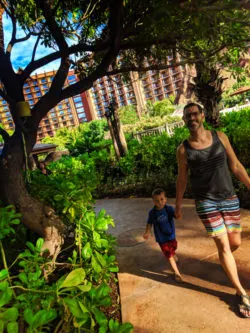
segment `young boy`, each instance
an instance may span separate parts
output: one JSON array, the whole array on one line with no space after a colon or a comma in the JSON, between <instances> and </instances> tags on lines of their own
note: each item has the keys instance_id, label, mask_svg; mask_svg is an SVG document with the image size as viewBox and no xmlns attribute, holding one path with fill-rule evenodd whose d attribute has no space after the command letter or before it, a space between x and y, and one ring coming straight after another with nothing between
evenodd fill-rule
<instances>
[{"instance_id":1,"label":"young boy","mask_svg":"<svg viewBox=\"0 0 250 333\"><path fill-rule=\"evenodd\" d=\"M152 195L154 206L149 212L146 229L143 235L144 239L148 239L150 235L152 227L154 227L154 233L156 242L158 242L164 255L166 256L174 273L175 281L182 283L183 281L182 277L178 269L175 258L175 251L177 248L177 242L175 238L175 227L174 222L175 212L173 206L166 205L167 199L165 191L160 188L158 188L153 191Z\"/></svg>"}]
</instances>

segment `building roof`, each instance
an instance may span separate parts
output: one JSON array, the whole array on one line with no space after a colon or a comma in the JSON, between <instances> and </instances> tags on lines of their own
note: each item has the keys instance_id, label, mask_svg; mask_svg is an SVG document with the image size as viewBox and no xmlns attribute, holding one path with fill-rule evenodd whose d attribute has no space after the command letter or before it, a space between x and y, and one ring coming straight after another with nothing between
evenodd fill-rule
<instances>
[{"instance_id":1,"label":"building roof","mask_svg":"<svg viewBox=\"0 0 250 333\"><path fill-rule=\"evenodd\" d=\"M35 145L32 151L32 155L35 155L43 153L47 153L52 152L56 150L57 145L53 144L35 144ZM0 155L2 152L3 145L1 142L0 145Z\"/></svg>"}]
</instances>

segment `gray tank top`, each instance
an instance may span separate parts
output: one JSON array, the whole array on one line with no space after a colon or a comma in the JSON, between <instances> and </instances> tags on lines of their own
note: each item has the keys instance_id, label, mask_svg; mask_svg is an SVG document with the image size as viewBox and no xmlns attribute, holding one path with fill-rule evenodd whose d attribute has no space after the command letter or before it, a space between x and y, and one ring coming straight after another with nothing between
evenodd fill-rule
<instances>
[{"instance_id":1,"label":"gray tank top","mask_svg":"<svg viewBox=\"0 0 250 333\"><path fill-rule=\"evenodd\" d=\"M186 150L188 166L190 170L190 177L193 194L196 200L202 200L206 199L217 200L222 200L230 197L235 194L228 165L226 151L218 136L216 131L212 131L212 145L204 149L193 149L186 139L183 143Z\"/></svg>"}]
</instances>

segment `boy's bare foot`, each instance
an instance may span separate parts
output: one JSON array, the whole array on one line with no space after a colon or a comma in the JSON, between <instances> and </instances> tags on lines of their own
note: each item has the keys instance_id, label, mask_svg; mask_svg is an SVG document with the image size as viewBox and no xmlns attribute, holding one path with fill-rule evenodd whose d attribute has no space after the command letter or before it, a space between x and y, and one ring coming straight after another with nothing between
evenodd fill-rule
<instances>
[{"instance_id":1,"label":"boy's bare foot","mask_svg":"<svg viewBox=\"0 0 250 333\"><path fill-rule=\"evenodd\" d=\"M179 283L183 283L184 281L181 275L175 274L174 273L174 278L175 282Z\"/></svg>"}]
</instances>

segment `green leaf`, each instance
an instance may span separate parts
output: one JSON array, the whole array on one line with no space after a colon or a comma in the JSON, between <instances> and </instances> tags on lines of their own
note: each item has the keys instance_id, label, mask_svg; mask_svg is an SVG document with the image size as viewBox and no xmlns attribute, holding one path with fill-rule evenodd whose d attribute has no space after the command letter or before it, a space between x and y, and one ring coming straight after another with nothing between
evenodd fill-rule
<instances>
[{"instance_id":1,"label":"green leaf","mask_svg":"<svg viewBox=\"0 0 250 333\"><path fill-rule=\"evenodd\" d=\"M105 257L101 254L99 252L95 251L95 254L98 261L101 265L101 266L105 267L106 265L106 261Z\"/></svg>"},{"instance_id":2,"label":"green leaf","mask_svg":"<svg viewBox=\"0 0 250 333\"><path fill-rule=\"evenodd\" d=\"M3 268L0 272L0 281L7 278L8 276L8 270L4 269Z\"/></svg>"},{"instance_id":3,"label":"green leaf","mask_svg":"<svg viewBox=\"0 0 250 333\"><path fill-rule=\"evenodd\" d=\"M4 305L8 304L12 297L12 291L9 287L9 285L7 281L4 281L0 283L0 307L4 306Z\"/></svg>"},{"instance_id":4,"label":"green leaf","mask_svg":"<svg viewBox=\"0 0 250 333\"><path fill-rule=\"evenodd\" d=\"M74 207L70 207L68 211L69 211L69 215L70 214L72 218L75 218L75 208Z\"/></svg>"},{"instance_id":5,"label":"green leaf","mask_svg":"<svg viewBox=\"0 0 250 333\"><path fill-rule=\"evenodd\" d=\"M1 319L0 321L0 333L3 333L4 331L4 323Z\"/></svg>"},{"instance_id":6,"label":"green leaf","mask_svg":"<svg viewBox=\"0 0 250 333\"><path fill-rule=\"evenodd\" d=\"M11 224L15 224L16 225L20 224L20 220L18 219L13 219L12 221L11 219Z\"/></svg>"},{"instance_id":7,"label":"green leaf","mask_svg":"<svg viewBox=\"0 0 250 333\"><path fill-rule=\"evenodd\" d=\"M87 308L86 308L82 302L78 301L80 307L83 313L85 313L89 312Z\"/></svg>"},{"instance_id":8,"label":"green leaf","mask_svg":"<svg viewBox=\"0 0 250 333\"><path fill-rule=\"evenodd\" d=\"M109 327L111 332L115 332L119 327L119 323L118 322L113 320L112 318L109 322Z\"/></svg>"},{"instance_id":9,"label":"green leaf","mask_svg":"<svg viewBox=\"0 0 250 333\"><path fill-rule=\"evenodd\" d=\"M34 247L33 243L32 243L28 241L27 240L26 244L29 249L33 252L35 252L35 245Z\"/></svg>"},{"instance_id":10,"label":"green leaf","mask_svg":"<svg viewBox=\"0 0 250 333\"><path fill-rule=\"evenodd\" d=\"M119 272L119 267L117 266L112 266L114 267L110 267L109 270L111 272Z\"/></svg>"},{"instance_id":11,"label":"green leaf","mask_svg":"<svg viewBox=\"0 0 250 333\"><path fill-rule=\"evenodd\" d=\"M101 326L99 329L98 333L107 333L107 327L105 326Z\"/></svg>"},{"instance_id":12,"label":"green leaf","mask_svg":"<svg viewBox=\"0 0 250 333\"><path fill-rule=\"evenodd\" d=\"M13 308L10 308L5 311L0 313L0 318L6 322L13 322L17 320L18 316L18 311L15 307L11 307Z\"/></svg>"},{"instance_id":13,"label":"green leaf","mask_svg":"<svg viewBox=\"0 0 250 333\"><path fill-rule=\"evenodd\" d=\"M98 218L96 221L95 228L98 230L107 230L108 228L108 220L104 218Z\"/></svg>"},{"instance_id":14,"label":"green leaf","mask_svg":"<svg viewBox=\"0 0 250 333\"><path fill-rule=\"evenodd\" d=\"M86 275L84 269L82 268L77 268L68 274L66 278L62 284L59 289L64 288L77 286L83 283Z\"/></svg>"},{"instance_id":15,"label":"green leaf","mask_svg":"<svg viewBox=\"0 0 250 333\"><path fill-rule=\"evenodd\" d=\"M107 240L105 239L100 239L100 243L102 248L107 249L109 246L109 244Z\"/></svg>"},{"instance_id":16,"label":"green leaf","mask_svg":"<svg viewBox=\"0 0 250 333\"><path fill-rule=\"evenodd\" d=\"M33 320L33 312L30 308L26 308L24 311L24 318L27 323L31 326L32 326Z\"/></svg>"},{"instance_id":17,"label":"green leaf","mask_svg":"<svg viewBox=\"0 0 250 333\"><path fill-rule=\"evenodd\" d=\"M75 317L83 319L82 318L82 317L85 318L87 312L83 310L78 301L77 300L72 298L66 297L65 299L64 297L64 302L68 307L70 311Z\"/></svg>"},{"instance_id":18,"label":"green leaf","mask_svg":"<svg viewBox=\"0 0 250 333\"><path fill-rule=\"evenodd\" d=\"M87 242L83 248L82 251L82 256L84 259L88 259L91 258L92 254L92 250L89 242Z\"/></svg>"},{"instance_id":19,"label":"green leaf","mask_svg":"<svg viewBox=\"0 0 250 333\"><path fill-rule=\"evenodd\" d=\"M92 268L93 268L95 272L100 273L102 270L101 266L99 265L94 255L93 254L91 261Z\"/></svg>"},{"instance_id":20,"label":"green leaf","mask_svg":"<svg viewBox=\"0 0 250 333\"><path fill-rule=\"evenodd\" d=\"M89 281L87 285L78 285L77 288L83 292L83 293L86 292L87 292L92 289L90 288L92 287L90 282Z\"/></svg>"},{"instance_id":21,"label":"green leaf","mask_svg":"<svg viewBox=\"0 0 250 333\"><path fill-rule=\"evenodd\" d=\"M93 308L93 312L95 316L95 318L97 322L100 326L104 326L107 327L108 321L104 313L99 310L100 309L95 308L94 310Z\"/></svg>"},{"instance_id":22,"label":"green leaf","mask_svg":"<svg viewBox=\"0 0 250 333\"><path fill-rule=\"evenodd\" d=\"M36 247L39 252L40 252L42 247L44 243L44 239L42 238L38 238L38 240L36 242Z\"/></svg>"},{"instance_id":23,"label":"green leaf","mask_svg":"<svg viewBox=\"0 0 250 333\"><path fill-rule=\"evenodd\" d=\"M7 324L7 333L18 333L19 331L18 327L18 323L16 322L11 322Z\"/></svg>"},{"instance_id":24,"label":"green leaf","mask_svg":"<svg viewBox=\"0 0 250 333\"><path fill-rule=\"evenodd\" d=\"M28 281L27 274L23 272L22 272L18 274L18 279L19 277L20 281L27 285Z\"/></svg>"},{"instance_id":25,"label":"green leaf","mask_svg":"<svg viewBox=\"0 0 250 333\"><path fill-rule=\"evenodd\" d=\"M64 197L63 196L62 194L57 194L54 196L54 200L57 201L62 201Z\"/></svg>"},{"instance_id":26,"label":"green leaf","mask_svg":"<svg viewBox=\"0 0 250 333\"><path fill-rule=\"evenodd\" d=\"M39 311L34 315L32 324L32 328L38 328L43 326L44 325L48 324L48 323L56 318L57 318L57 313L55 309L51 309L47 310L44 309Z\"/></svg>"}]
</instances>

